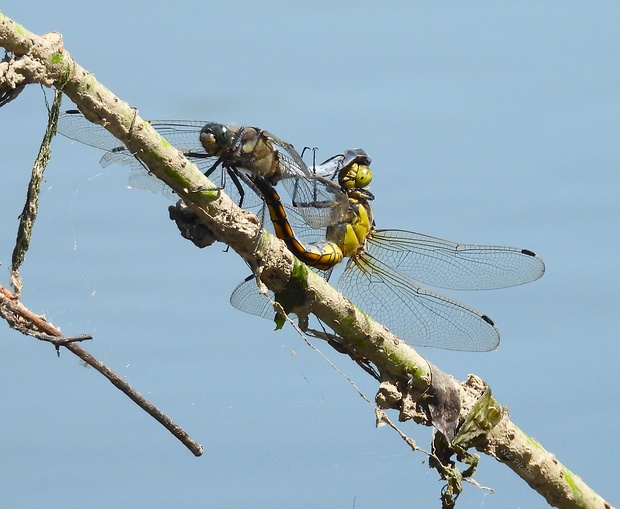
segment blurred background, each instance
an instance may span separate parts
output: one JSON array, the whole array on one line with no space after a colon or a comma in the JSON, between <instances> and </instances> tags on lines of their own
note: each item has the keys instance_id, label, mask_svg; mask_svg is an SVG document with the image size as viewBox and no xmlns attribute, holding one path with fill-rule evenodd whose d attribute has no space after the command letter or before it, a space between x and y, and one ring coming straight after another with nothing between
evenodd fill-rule
<instances>
[{"instance_id":1,"label":"blurred background","mask_svg":"<svg viewBox=\"0 0 620 509\"><path fill-rule=\"evenodd\" d=\"M619 293L620 76L617 2L471 2L467 4L408 2L179 2L163 7L127 2L64 2L62 7L37 0L7 7L4 13L39 35L57 30L74 59L146 118L211 120L260 126L299 147L318 146L320 160L347 148L362 147L373 157L376 225L380 228L403 228L461 242L513 245L530 249L544 257L548 273L534 284L489 292L449 292L452 296L489 314L502 330L500 349L483 355L421 348L421 353L440 368L462 380L471 372L485 379L514 422L612 503L620 492L609 458L617 455L618 386L616 376ZM206 447L198 459L108 382L65 351L59 360L53 349L1 325L0 394L3 432L0 438L0 492L7 507L280 507L313 508L439 507L440 481L422 453L412 453L391 429L375 429L373 408L289 327L275 333L271 322L240 313L228 304L228 295L249 272L240 258L219 244L200 251L178 235L162 196L126 188L127 175L122 167L100 168L100 151L57 137L46 176L33 241L24 266L23 304L44 315L67 334L93 333L95 340L84 346L120 374ZM31 167L48 119L41 89L32 85L15 101L0 109L0 281L7 286L11 252ZM458 508L544 508L548 504L505 466L483 456L475 479L496 491L492 494L467 484ZM377 384L349 360L319 342L318 346L373 399ZM401 428L429 449L431 430L406 423Z\"/></svg>"}]
</instances>

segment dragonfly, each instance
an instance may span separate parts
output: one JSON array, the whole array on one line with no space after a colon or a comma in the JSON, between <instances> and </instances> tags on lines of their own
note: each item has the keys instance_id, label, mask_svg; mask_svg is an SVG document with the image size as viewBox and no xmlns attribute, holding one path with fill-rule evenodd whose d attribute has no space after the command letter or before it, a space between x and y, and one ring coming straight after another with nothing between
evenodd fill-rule
<instances>
[{"instance_id":1,"label":"dragonfly","mask_svg":"<svg viewBox=\"0 0 620 509\"><path fill-rule=\"evenodd\" d=\"M346 266L338 282L338 289L363 311L385 326L410 345L466 351L493 351L500 343L499 331L492 319L474 308L423 287L419 283L446 289L461 290L497 289L528 283L541 277L546 269L543 260L531 250L503 246L462 244L410 231L394 229L376 229L370 204L374 196L366 189L345 185L341 171L339 180L349 199L349 208L344 220L319 231L304 225L296 211L282 202L273 186L266 180L259 177L254 179L266 201L275 233L300 260L317 270L328 279L334 267L348 257ZM231 297L231 305L246 312L268 318L275 316L270 302L258 293L254 279L249 277L235 289Z\"/></svg>"},{"instance_id":2,"label":"dragonfly","mask_svg":"<svg viewBox=\"0 0 620 509\"><path fill-rule=\"evenodd\" d=\"M342 220L348 209L348 197L338 182L310 170L293 146L265 130L256 127L242 126L230 126L216 122L193 120L151 120L150 125L179 150L222 190L233 197L239 205L249 209L262 205L262 198L249 177L257 176L275 185L281 181L291 197L291 202L307 224L316 228L328 226ZM69 110L60 114L57 132L75 141L106 151L99 163L104 167L113 164L119 164L130 169L129 186L149 190L173 199L174 192L148 171L127 147L101 126L90 122L78 110ZM326 172L339 170L337 165L350 162L334 158L321 170Z\"/></svg>"}]
</instances>

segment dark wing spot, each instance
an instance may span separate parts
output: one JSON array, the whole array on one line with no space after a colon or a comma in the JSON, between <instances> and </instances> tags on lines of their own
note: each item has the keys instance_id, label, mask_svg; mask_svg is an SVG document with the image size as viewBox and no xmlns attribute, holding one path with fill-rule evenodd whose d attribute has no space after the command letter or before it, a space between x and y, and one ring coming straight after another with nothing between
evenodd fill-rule
<instances>
[{"instance_id":1,"label":"dark wing spot","mask_svg":"<svg viewBox=\"0 0 620 509\"><path fill-rule=\"evenodd\" d=\"M486 315L481 315L481 318L486 322L492 326L496 326L495 325L491 318Z\"/></svg>"}]
</instances>

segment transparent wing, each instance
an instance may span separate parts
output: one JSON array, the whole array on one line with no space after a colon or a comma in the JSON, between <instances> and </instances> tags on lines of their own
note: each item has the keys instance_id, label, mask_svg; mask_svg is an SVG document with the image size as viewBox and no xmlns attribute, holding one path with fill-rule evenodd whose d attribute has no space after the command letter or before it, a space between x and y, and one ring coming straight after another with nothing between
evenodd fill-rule
<instances>
[{"instance_id":1,"label":"transparent wing","mask_svg":"<svg viewBox=\"0 0 620 509\"><path fill-rule=\"evenodd\" d=\"M342 154L335 156L314 167L314 174L333 180L335 180L339 171L342 167L344 157Z\"/></svg>"},{"instance_id":2,"label":"transparent wing","mask_svg":"<svg viewBox=\"0 0 620 509\"><path fill-rule=\"evenodd\" d=\"M70 110L59 114L58 131L62 135L79 142L109 152L104 158L108 165L112 162L129 165L134 158L130 151L115 137L100 125L90 122L78 110ZM174 146L199 160L206 159L215 160L208 157L200 143L199 136L201 128L205 125L206 121L164 120L154 120L148 122Z\"/></svg>"},{"instance_id":3,"label":"transparent wing","mask_svg":"<svg viewBox=\"0 0 620 509\"><path fill-rule=\"evenodd\" d=\"M310 226L302 215L297 207L293 207L289 204L283 203L283 207L290 225L297 239L306 244L322 242L326 240L326 227L316 227ZM271 226L268 230L273 234L273 229Z\"/></svg>"},{"instance_id":4,"label":"transparent wing","mask_svg":"<svg viewBox=\"0 0 620 509\"><path fill-rule=\"evenodd\" d=\"M338 175L340 170L354 163L361 164L367 166L371 165L371 159L365 150L357 148L358 149L349 149L340 154L331 157L319 165L314 165L314 173L323 176L332 180L338 180Z\"/></svg>"},{"instance_id":5,"label":"transparent wing","mask_svg":"<svg viewBox=\"0 0 620 509\"><path fill-rule=\"evenodd\" d=\"M304 218L305 222L309 225L317 228L331 225L340 222L346 214L349 205L347 196L342 190L339 184L329 179L310 171L293 146L269 134L272 145L278 150L281 169L281 180L291 199L292 204Z\"/></svg>"},{"instance_id":6,"label":"transparent wing","mask_svg":"<svg viewBox=\"0 0 620 509\"><path fill-rule=\"evenodd\" d=\"M347 268L341 277L338 286L339 290L361 309L377 321L387 326L393 333L411 345L466 351L491 351L499 345L499 332L491 320L485 315L461 303L421 287L393 269L370 255L366 254L354 261L350 260Z\"/></svg>"},{"instance_id":7,"label":"transparent wing","mask_svg":"<svg viewBox=\"0 0 620 509\"><path fill-rule=\"evenodd\" d=\"M283 172L285 177L307 178L313 175L293 145L282 140L266 130L262 130L262 134L268 139L274 149L276 149L279 153Z\"/></svg>"},{"instance_id":8,"label":"transparent wing","mask_svg":"<svg viewBox=\"0 0 620 509\"><path fill-rule=\"evenodd\" d=\"M89 121L79 112L75 110L71 110L60 113L58 124L58 132L63 135L78 142L89 145L93 147L107 151L112 151L119 146L125 149L124 145L110 133L99 125L93 123Z\"/></svg>"},{"instance_id":9,"label":"transparent wing","mask_svg":"<svg viewBox=\"0 0 620 509\"><path fill-rule=\"evenodd\" d=\"M367 243L366 252L375 259L380 260L413 280L442 288L463 290L495 289L523 284L536 280L544 274L545 266L541 258L529 250L509 247L485 245L462 244L404 230L376 230Z\"/></svg>"},{"instance_id":10,"label":"transparent wing","mask_svg":"<svg viewBox=\"0 0 620 509\"><path fill-rule=\"evenodd\" d=\"M276 313L270 301L275 301L275 294L269 289L269 298L259 293L256 281L255 276L251 275L238 285L234 290L230 298L230 302L232 306L246 313L272 320L276 317Z\"/></svg>"},{"instance_id":11,"label":"transparent wing","mask_svg":"<svg viewBox=\"0 0 620 509\"><path fill-rule=\"evenodd\" d=\"M283 178L282 182L290 197L292 204L304 218L308 225L319 228L335 224L343 220L348 209L348 198L342 191L339 185L332 181L318 176L313 176L306 178Z\"/></svg>"},{"instance_id":12,"label":"transparent wing","mask_svg":"<svg viewBox=\"0 0 620 509\"><path fill-rule=\"evenodd\" d=\"M425 289L408 280L382 264L373 260L371 266L366 259L361 265L366 268L361 270L354 264L348 268L340 279L338 288L359 307L380 323L384 324L394 333L406 342L413 345L465 351L487 351L495 349L499 343L499 332L490 319L476 310L448 298ZM271 320L276 316L271 302L264 296L259 293L254 276L250 276L235 288L230 299L231 304L241 311ZM270 291L270 297L274 300L274 294Z\"/></svg>"},{"instance_id":13,"label":"transparent wing","mask_svg":"<svg viewBox=\"0 0 620 509\"><path fill-rule=\"evenodd\" d=\"M232 306L246 313L272 320L276 317L276 313L271 302L275 302L276 298L274 292L268 290L269 298L259 293L255 275L250 275L235 288L230 298L230 302ZM320 271L313 268L309 268L323 277L328 280L332 270L324 271ZM288 314L295 316L294 312Z\"/></svg>"}]
</instances>

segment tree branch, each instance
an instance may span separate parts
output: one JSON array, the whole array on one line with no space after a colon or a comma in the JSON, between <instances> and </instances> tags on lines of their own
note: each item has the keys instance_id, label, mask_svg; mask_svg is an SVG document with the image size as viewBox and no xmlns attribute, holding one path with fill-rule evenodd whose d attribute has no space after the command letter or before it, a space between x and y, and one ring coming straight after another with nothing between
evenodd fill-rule
<instances>
[{"instance_id":1,"label":"tree branch","mask_svg":"<svg viewBox=\"0 0 620 509\"><path fill-rule=\"evenodd\" d=\"M62 47L60 36L37 37L0 14L0 44L23 58L5 68L7 80L0 79L0 85L35 81L59 88L72 99L88 119L102 125L127 146L159 178L170 186L210 229L218 240L226 243L251 265L262 281L271 290L280 291L292 280L302 280L307 287L307 309L335 332L346 344L346 348L376 365L383 383L376 400L381 407L399 409L401 420L414 419L420 423L437 427L448 439L445 452L447 459L456 450L458 457L475 463L466 450L473 447L505 464L554 506L564 508L611 508L608 504L534 440L526 435L510 421L507 411L493 399L486 384L474 376L462 383L443 373L411 348L353 305L321 278L301 265L286 248L283 242L262 231L256 217L239 208L223 193L204 190L214 188L203 174L122 101L95 80L94 76L79 66Z\"/></svg>"}]
</instances>

